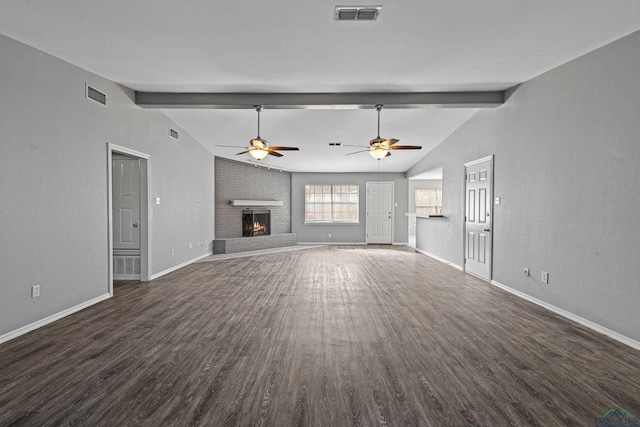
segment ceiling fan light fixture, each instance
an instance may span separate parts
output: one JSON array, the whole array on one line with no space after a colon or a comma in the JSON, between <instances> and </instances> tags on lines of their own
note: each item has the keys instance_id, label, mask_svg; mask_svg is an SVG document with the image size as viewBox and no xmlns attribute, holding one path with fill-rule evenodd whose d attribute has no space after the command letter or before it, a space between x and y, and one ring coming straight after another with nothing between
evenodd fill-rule
<instances>
[{"instance_id":1,"label":"ceiling fan light fixture","mask_svg":"<svg viewBox=\"0 0 640 427\"><path fill-rule=\"evenodd\" d=\"M261 148L255 148L249 150L249 154L256 160L261 160L265 158L268 154L268 151Z\"/></svg>"},{"instance_id":2,"label":"ceiling fan light fixture","mask_svg":"<svg viewBox=\"0 0 640 427\"><path fill-rule=\"evenodd\" d=\"M388 152L388 150L382 147L373 147L369 150L369 154L374 158L378 160L382 159L383 157L387 156Z\"/></svg>"}]
</instances>

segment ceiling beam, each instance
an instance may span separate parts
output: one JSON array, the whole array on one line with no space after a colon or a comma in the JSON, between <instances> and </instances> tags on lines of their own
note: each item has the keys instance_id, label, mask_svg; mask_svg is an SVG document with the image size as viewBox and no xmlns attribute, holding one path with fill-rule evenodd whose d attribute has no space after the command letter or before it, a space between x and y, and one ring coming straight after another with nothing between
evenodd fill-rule
<instances>
[{"instance_id":1,"label":"ceiling beam","mask_svg":"<svg viewBox=\"0 0 640 427\"><path fill-rule=\"evenodd\" d=\"M373 93L369 92L325 93L184 93L162 92L136 92L136 105L146 108L226 109L253 109L257 104L269 109L373 109L377 104L381 104L387 109L414 108L494 108L504 104L504 91L485 91L483 92L443 92Z\"/></svg>"}]
</instances>

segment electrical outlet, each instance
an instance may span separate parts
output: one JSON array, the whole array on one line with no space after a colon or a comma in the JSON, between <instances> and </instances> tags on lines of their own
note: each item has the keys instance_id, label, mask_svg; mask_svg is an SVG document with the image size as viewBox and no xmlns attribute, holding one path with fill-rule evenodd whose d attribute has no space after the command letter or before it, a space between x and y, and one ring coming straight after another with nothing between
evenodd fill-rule
<instances>
[{"instance_id":1,"label":"electrical outlet","mask_svg":"<svg viewBox=\"0 0 640 427\"><path fill-rule=\"evenodd\" d=\"M31 289L31 298L36 298L40 296L40 285L33 285Z\"/></svg>"},{"instance_id":2,"label":"electrical outlet","mask_svg":"<svg viewBox=\"0 0 640 427\"><path fill-rule=\"evenodd\" d=\"M524 267L524 274L525 276L529 276L530 274L530 269L528 267Z\"/></svg>"},{"instance_id":3,"label":"electrical outlet","mask_svg":"<svg viewBox=\"0 0 640 427\"><path fill-rule=\"evenodd\" d=\"M189 249L192 249L193 247L193 243L191 242L189 242Z\"/></svg>"},{"instance_id":4,"label":"electrical outlet","mask_svg":"<svg viewBox=\"0 0 640 427\"><path fill-rule=\"evenodd\" d=\"M332 234L330 233L328 233L328 238L331 238L332 236Z\"/></svg>"},{"instance_id":5,"label":"electrical outlet","mask_svg":"<svg viewBox=\"0 0 640 427\"><path fill-rule=\"evenodd\" d=\"M542 283L548 284L549 282L549 273L544 271L543 271L541 275L541 279Z\"/></svg>"},{"instance_id":6,"label":"electrical outlet","mask_svg":"<svg viewBox=\"0 0 640 427\"><path fill-rule=\"evenodd\" d=\"M175 249L172 248L171 250L171 254L172 256L175 255Z\"/></svg>"}]
</instances>

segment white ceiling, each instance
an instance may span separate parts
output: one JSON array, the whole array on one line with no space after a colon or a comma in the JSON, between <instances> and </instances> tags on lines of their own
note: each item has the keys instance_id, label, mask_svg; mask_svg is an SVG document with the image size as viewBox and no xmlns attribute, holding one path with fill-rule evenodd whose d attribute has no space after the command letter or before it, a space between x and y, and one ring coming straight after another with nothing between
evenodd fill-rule
<instances>
[{"instance_id":1,"label":"white ceiling","mask_svg":"<svg viewBox=\"0 0 640 427\"><path fill-rule=\"evenodd\" d=\"M530 79L568 61L640 29L640 0L384 0L378 22L335 22L333 16L335 5L370 3L317 0L189 0L82 0L1 0L0 5L0 32L135 90L184 92L397 92L503 90ZM260 135L274 145L299 145L301 152L288 152L280 159L270 157L268 162L292 171L374 171L378 164L366 153L346 157L347 147L329 148L328 142L366 145L376 134L376 113L372 110L264 110ZM388 110L382 110L382 137L401 139L400 144L422 145L424 150L396 152L379 163L382 171L405 171L477 111L473 109L440 109ZM251 110L162 110L216 155L233 158L236 151L215 146L221 144L244 146L256 133L256 112Z\"/></svg>"}]
</instances>

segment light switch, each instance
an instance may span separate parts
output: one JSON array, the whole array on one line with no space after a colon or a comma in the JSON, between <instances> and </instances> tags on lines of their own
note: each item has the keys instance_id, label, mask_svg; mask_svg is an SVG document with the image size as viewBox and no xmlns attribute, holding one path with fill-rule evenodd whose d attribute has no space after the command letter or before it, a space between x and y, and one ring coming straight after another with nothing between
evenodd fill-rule
<instances>
[{"instance_id":1,"label":"light switch","mask_svg":"<svg viewBox=\"0 0 640 427\"><path fill-rule=\"evenodd\" d=\"M160 197L156 197L155 200L155 202L158 206L160 203Z\"/></svg>"},{"instance_id":2,"label":"light switch","mask_svg":"<svg viewBox=\"0 0 640 427\"><path fill-rule=\"evenodd\" d=\"M496 197L495 199L495 203L496 205L500 205L501 203L501 199L500 197Z\"/></svg>"}]
</instances>

